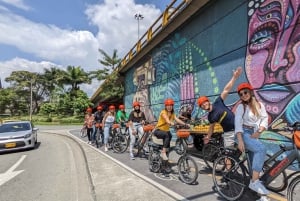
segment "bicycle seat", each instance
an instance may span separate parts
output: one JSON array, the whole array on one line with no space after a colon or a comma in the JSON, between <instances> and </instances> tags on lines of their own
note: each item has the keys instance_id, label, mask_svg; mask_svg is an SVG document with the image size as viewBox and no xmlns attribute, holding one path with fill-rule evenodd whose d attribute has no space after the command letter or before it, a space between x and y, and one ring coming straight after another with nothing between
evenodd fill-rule
<instances>
[{"instance_id":1,"label":"bicycle seat","mask_svg":"<svg viewBox=\"0 0 300 201\"><path fill-rule=\"evenodd\" d=\"M156 144L155 142L151 141L149 141L148 144L148 146L153 147L155 149L159 150L163 148L163 145L161 144Z\"/></svg>"},{"instance_id":2,"label":"bicycle seat","mask_svg":"<svg viewBox=\"0 0 300 201\"><path fill-rule=\"evenodd\" d=\"M156 136L152 135L152 142L158 145L163 145L163 140L162 139L158 139Z\"/></svg>"}]
</instances>

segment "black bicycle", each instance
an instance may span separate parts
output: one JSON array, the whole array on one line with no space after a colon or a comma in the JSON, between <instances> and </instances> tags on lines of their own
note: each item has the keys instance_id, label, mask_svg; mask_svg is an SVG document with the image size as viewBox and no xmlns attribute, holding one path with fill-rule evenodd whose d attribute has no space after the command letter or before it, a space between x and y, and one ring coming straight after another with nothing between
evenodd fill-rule
<instances>
[{"instance_id":1,"label":"black bicycle","mask_svg":"<svg viewBox=\"0 0 300 201\"><path fill-rule=\"evenodd\" d=\"M190 155L186 153L187 141L186 141L190 134L190 131L187 129L178 129L176 133L178 138L175 143L175 146L169 148L169 150L167 154L169 159L167 162L163 160L160 155L163 145L156 142L152 139L148 144L149 148L149 155L148 160L150 172L151 171L155 173L161 172L164 174L169 174L172 170L168 167L176 165L177 167L180 180L187 184L193 184L197 180L198 176L198 167L194 159ZM172 155L174 151L176 154Z\"/></svg>"},{"instance_id":2,"label":"black bicycle","mask_svg":"<svg viewBox=\"0 0 300 201\"><path fill-rule=\"evenodd\" d=\"M233 151L228 154L224 154L215 160L213 168L213 182L218 193L227 200L236 200L240 198L249 184L251 172L251 163L246 151L245 157L241 158L239 153ZM287 176L286 171L285 171L292 163L300 161L300 147L298 147L294 144L287 146L283 144L280 146L280 150L266 160L263 167L263 174L260 179L266 187L272 191L281 191L287 189L287 196L289 201L300 201L300 196L299 186L300 180L300 175L295 177L294 176L300 173L300 171L296 171ZM285 128L290 130L293 135L293 140L295 134L300 131L300 123L296 122L293 126ZM280 161L277 159L283 153L287 153L287 157ZM288 179L293 178L289 185L288 184ZM274 181L276 181L274 186Z\"/></svg>"}]
</instances>

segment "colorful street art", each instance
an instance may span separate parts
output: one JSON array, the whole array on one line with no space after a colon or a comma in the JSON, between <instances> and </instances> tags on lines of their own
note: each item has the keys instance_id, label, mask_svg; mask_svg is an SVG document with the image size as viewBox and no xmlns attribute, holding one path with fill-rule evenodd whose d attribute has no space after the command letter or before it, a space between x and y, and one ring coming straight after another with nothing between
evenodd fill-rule
<instances>
[{"instance_id":1,"label":"colorful street art","mask_svg":"<svg viewBox=\"0 0 300 201\"><path fill-rule=\"evenodd\" d=\"M229 53L223 52L221 57L213 47L206 44L214 44L214 38L208 33L215 33L219 26L226 27L221 24L216 23L199 33L189 33L189 30L196 32L194 28L188 28L195 25L197 20L201 23L202 18L198 18L175 33L153 50L145 63L128 72L126 78L125 101L126 105L131 105L133 101L140 101L149 121L155 121L163 107L163 101L167 98L173 98L175 102L175 110L177 114L188 109L192 109L192 117L201 118L207 115L197 107L196 100L201 95L207 95L212 102L220 93L231 76L232 70L239 66L244 66L244 75L238 82L248 81L255 89L255 97L265 105L269 116L269 131L263 134L269 138L273 138L278 140L265 142L269 152L273 153L277 150L280 143L289 143L290 136L277 133L277 129L300 120L300 15L300 0L250 0L244 2L243 6L239 6L240 11L235 15L246 15L249 21L241 24L248 32L244 39L242 47L236 48L233 43L226 43L226 39L220 46L233 47ZM238 97L233 90L226 103L234 108ZM233 23L229 16L227 22ZM218 6L218 2L214 6Z\"/></svg>"}]
</instances>

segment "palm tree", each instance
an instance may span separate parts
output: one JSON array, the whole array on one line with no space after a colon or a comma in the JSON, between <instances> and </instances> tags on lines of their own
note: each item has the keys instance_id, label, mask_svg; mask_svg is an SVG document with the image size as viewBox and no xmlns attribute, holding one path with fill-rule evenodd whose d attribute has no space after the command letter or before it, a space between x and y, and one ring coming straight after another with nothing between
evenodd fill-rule
<instances>
[{"instance_id":1,"label":"palm tree","mask_svg":"<svg viewBox=\"0 0 300 201\"><path fill-rule=\"evenodd\" d=\"M120 57L119 59L117 55L117 50L115 49L113 50L113 54L111 58L104 50L100 49L97 50L102 54L103 58L98 60L103 66L104 64L105 69L107 69L111 68L113 70L118 66L120 65L121 61ZM108 67L110 68L107 68Z\"/></svg>"},{"instance_id":2,"label":"palm tree","mask_svg":"<svg viewBox=\"0 0 300 201\"><path fill-rule=\"evenodd\" d=\"M76 67L72 66L68 66L66 71L64 71L63 75L59 81L65 85L71 85L71 92L78 90L79 90L79 85L82 84L91 84L91 78L89 78L88 73L85 72L80 66Z\"/></svg>"}]
</instances>

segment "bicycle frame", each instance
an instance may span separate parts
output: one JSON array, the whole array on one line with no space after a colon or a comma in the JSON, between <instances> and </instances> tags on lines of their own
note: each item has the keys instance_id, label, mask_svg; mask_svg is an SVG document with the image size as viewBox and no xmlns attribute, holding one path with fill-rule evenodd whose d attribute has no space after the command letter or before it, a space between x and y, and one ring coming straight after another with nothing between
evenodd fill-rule
<instances>
[{"instance_id":1,"label":"bicycle frame","mask_svg":"<svg viewBox=\"0 0 300 201\"><path fill-rule=\"evenodd\" d=\"M293 145L285 146L281 145L279 151L275 153L272 157L268 159L265 163L267 163L275 159L284 152L291 151L286 158L273 164L273 166L261 177L261 181L262 181L267 185L271 183L276 177L296 160L300 161L300 150L297 149L294 144ZM288 179L294 175L300 173L300 171L296 171L287 177L287 179Z\"/></svg>"}]
</instances>

